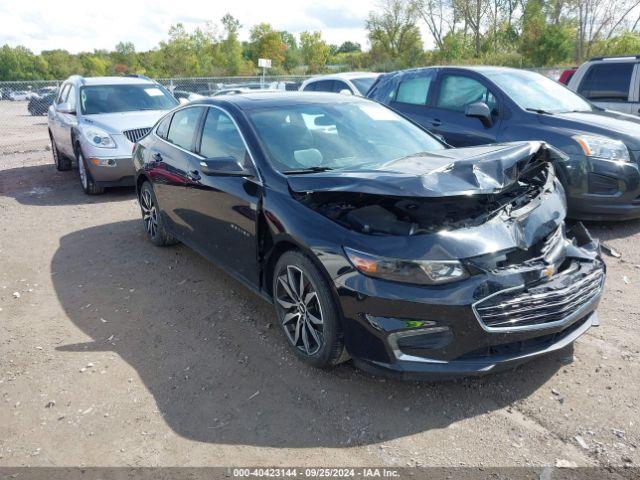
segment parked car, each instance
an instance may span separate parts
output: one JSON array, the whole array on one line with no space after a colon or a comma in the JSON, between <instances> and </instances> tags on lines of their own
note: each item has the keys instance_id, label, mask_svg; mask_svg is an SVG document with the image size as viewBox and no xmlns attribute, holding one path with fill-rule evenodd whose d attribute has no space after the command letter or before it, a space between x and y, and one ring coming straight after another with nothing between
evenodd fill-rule
<instances>
[{"instance_id":1,"label":"parked car","mask_svg":"<svg viewBox=\"0 0 640 480\"><path fill-rule=\"evenodd\" d=\"M134 171L131 154L134 143L148 133L155 122L167 111L178 105L178 101L161 85L145 77L91 77L71 76L64 82L56 99L48 111L48 125L53 158L58 170L69 170L72 166L72 160L76 162L82 187L86 194L101 194L106 187L134 185Z\"/></svg>"},{"instance_id":2,"label":"parked car","mask_svg":"<svg viewBox=\"0 0 640 480\"><path fill-rule=\"evenodd\" d=\"M251 94L205 99L167 113L135 147L136 182L145 233L152 244L162 246L181 241L215 262L274 305L278 321L294 353L314 367L327 367L351 357L361 368L407 377L489 373L567 346L598 321L595 313L606 272L595 243L580 224L570 231L564 230L565 200L550 163L561 153L537 141L451 149L420 127L382 105L356 96L299 93Z\"/></svg>"},{"instance_id":3,"label":"parked car","mask_svg":"<svg viewBox=\"0 0 640 480\"><path fill-rule=\"evenodd\" d=\"M9 100L14 101L24 101L29 99L32 95L32 93L28 91L22 90L14 90L9 93Z\"/></svg>"},{"instance_id":4,"label":"parked car","mask_svg":"<svg viewBox=\"0 0 640 480\"><path fill-rule=\"evenodd\" d=\"M560 76L558 81L564 85L568 85L571 79L577 70L577 66L569 69L563 70Z\"/></svg>"},{"instance_id":5,"label":"parked car","mask_svg":"<svg viewBox=\"0 0 640 480\"><path fill-rule=\"evenodd\" d=\"M29 100L28 106L27 106L29 113L33 116L46 115L50 106L52 105L58 93L54 91L45 94L41 96L37 95L32 96Z\"/></svg>"},{"instance_id":6,"label":"parked car","mask_svg":"<svg viewBox=\"0 0 640 480\"><path fill-rule=\"evenodd\" d=\"M629 114L640 115L640 55L628 57L599 57L591 59L580 66L568 84L569 88L578 93L600 107Z\"/></svg>"},{"instance_id":7,"label":"parked car","mask_svg":"<svg viewBox=\"0 0 640 480\"><path fill-rule=\"evenodd\" d=\"M372 87L368 96L388 105L442 137L450 144L457 147L522 140L542 140L562 150L567 156L566 160L556 162L555 166L566 192L570 217L582 219L605 220L640 218L640 173L638 169L640 158L640 119L596 107L557 82L533 72L499 67L434 67L402 71L386 75Z\"/></svg>"},{"instance_id":8,"label":"parked car","mask_svg":"<svg viewBox=\"0 0 640 480\"><path fill-rule=\"evenodd\" d=\"M336 74L317 76L303 82L300 88L301 91L312 91L342 93L349 93L354 95L365 96L370 88L380 74L369 72L345 72Z\"/></svg>"},{"instance_id":9,"label":"parked car","mask_svg":"<svg viewBox=\"0 0 640 480\"><path fill-rule=\"evenodd\" d=\"M3 100L10 100L11 98L11 89L7 88L3 88L2 90L1 88L1 94L0 99Z\"/></svg>"}]
</instances>

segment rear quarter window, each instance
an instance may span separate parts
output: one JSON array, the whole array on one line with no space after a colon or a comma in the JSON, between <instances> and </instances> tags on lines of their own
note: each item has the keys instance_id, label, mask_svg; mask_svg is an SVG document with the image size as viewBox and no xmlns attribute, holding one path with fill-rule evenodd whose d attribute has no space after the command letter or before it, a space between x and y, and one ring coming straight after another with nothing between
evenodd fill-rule
<instances>
[{"instance_id":1,"label":"rear quarter window","mask_svg":"<svg viewBox=\"0 0 640 480\"><path fill-rule=\"evenodd\" d=\"M628 102L630 85L634 67L634 63L603 63L601 64L595 64L590 67L581 83L578 93L591 100L595 101Z\"/></svg>"}]
</instances>

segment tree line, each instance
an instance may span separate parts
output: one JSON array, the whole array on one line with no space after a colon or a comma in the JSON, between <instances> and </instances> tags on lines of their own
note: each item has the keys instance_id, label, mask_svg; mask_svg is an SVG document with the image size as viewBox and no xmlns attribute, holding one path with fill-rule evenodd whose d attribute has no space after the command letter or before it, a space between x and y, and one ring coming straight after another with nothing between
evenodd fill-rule
<instances>
[{"instance_id":1,"label":"tree line","mask_svg":"<svg viewBox=\"0 0 640 480\"><path fill-rule=\"evenodd\" d=\"M166 39L149 51L137 51L131 42L119 42L113 51L101 50L72 54L62 49L46 50L36 55L24 46L0 46L0 80L62 79L74 74L93 76L139 73L154 77L197 77L251 75L259 73L257 58L272 58L271 74L310 74L333 70L367 69L385 71L423 65L447 63L472 64L476 63L528 67L560 66L574 64L594 55L640 54L640 0L383 0L376 10L370 12L365 22L370 48L364 51L358 42L347 41L339 45L331 45L322 38L321 32L303 32L298 35L276 29L266 22L250 27L249 41L239 41L240 21L228 13L216 23L210 22L190 32L181 24L172 25ZM421 26L428 32L428 38L422 39Z\"/></svg>"}]
</instances>

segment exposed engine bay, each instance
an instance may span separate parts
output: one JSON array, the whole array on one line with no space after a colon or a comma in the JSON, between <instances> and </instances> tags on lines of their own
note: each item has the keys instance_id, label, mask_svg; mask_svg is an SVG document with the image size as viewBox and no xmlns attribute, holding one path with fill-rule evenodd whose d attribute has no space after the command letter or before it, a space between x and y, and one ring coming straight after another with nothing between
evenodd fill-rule
<instances>
[{"instance_id":1,"label":"exposed engine bay","mask_svg":"<svg viewBox=\"0 0 640 480\"><path fill-rule=\"evenodd\" d=\"M554 175L552 166L545 162L536 162L520 175L517 181L498 193L435 197L405 197L341 191L323 191L302 193L297 196L303 204L345 227L361 233L373 235L393 235L404 236L431 233L446 228L459 228L480 225L501 212L508 212L524 207L537 197L546 189L553 188Z\"/></svg>"}]
</instances>

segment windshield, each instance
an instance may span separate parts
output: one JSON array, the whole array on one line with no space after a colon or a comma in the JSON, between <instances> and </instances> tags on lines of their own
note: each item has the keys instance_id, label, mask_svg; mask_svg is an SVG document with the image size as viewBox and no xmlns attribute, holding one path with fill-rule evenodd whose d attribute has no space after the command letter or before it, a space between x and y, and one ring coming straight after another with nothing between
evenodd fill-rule
<instances>
[{"instance_id":1,"label":"windshield","mask_svg":"<svg viewBox=\"0 0 640 480\"><path fill-rule=\"evenodd\" d=\"M438 140L384 106L368 101L328 104L304 104L251 111L249 117L275 168L286 173L290 170L348 168L346 169L375 168L375 164L383 164L392 160L424 152L437 151L445 148Z\"/></svg>"},{"instance_id":2,"label":"windshield","mask_svg":"<svg viewBox=\"0 0 640 480\"><path fill-rule=\"evenodd\" d=\"M537 73L524 71L511 71L507 72L497 72L486 75L515 102L524 109L541 110L552 113L579 111L591 111L592 107L588 102L564 86L552 80Z\"/></svg>"},{"instance_id":3,"label":"windshield","mask_svg":"<svg viewBox=\"0 0 640 480\"><path fill-rule=\"evenodd\" d=\"M80 89L80 100L82 113L87 115L94 114L113 113L146 110L167 110L174 107L179 103L163 89L153 84L130 85L111 85L85 86Z\"/></svg>"},{"instance_id":4,"label":"windshield","mask_svg":"<svg viewBox=\"0 0 640 480\"><path fill-rule=\"evenodd\" d=\"M351 81L356 87L360 93L364 96L368 91L376 80L377 76L370 77L364 77L351 79Z\"/></svg>"}]
</instances>

